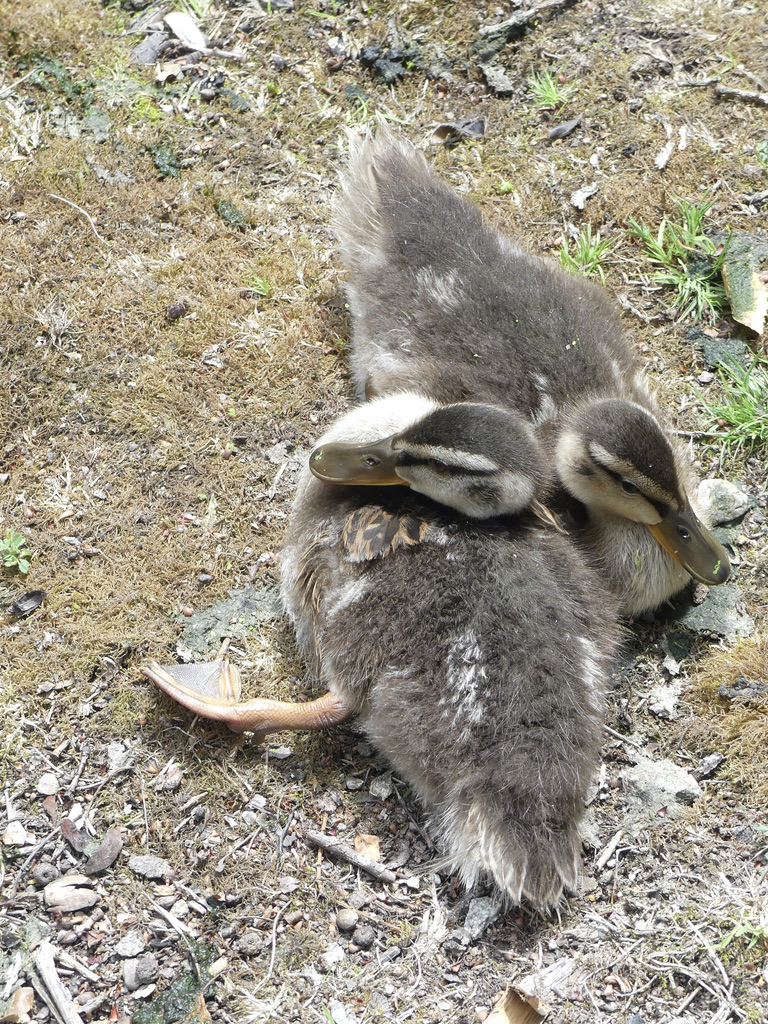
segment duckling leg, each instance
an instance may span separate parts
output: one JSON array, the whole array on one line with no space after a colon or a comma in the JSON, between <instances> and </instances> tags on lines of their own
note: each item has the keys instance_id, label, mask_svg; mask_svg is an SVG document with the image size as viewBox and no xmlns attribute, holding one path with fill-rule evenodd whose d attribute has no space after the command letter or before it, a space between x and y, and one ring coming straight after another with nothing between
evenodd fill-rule
<instances>
[{"instance_id":1,"label":"duckling leg","mask_svg":"<svg viewBox=\"0 0 768 1024\"><path fill-rule=\"evenodd\" d=\"M318 699L302 703L293 703L260 698L240 703L240 678L236 667L225 660L200 665L186 666L161 666L154 661L141 668L142 673L173 699L201 717L224 722L234 732L253 732L258 743L268 734L285 729L300 730L322 729L341 723L355 711L330 691Z\"/></svg>"}]
</instances>

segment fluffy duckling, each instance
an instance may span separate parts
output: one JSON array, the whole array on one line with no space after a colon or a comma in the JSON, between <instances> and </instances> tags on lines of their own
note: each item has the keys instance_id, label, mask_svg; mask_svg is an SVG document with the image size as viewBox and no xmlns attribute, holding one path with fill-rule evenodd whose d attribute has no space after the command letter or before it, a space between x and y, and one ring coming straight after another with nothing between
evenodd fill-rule
<instances>
[{"instance_id":1,"label":"fluffy duckling","mask_svg":"<svg viewBox=\"0 0 768 1024\"><path fill-rule=\"evenodd\" d=\"M530 427L509 411L472 405L444 408L418 394L397 394L363 404L338 421L327 433L301 475L281 559L281 594L303 650L328 693L305 706L258 700L238 704L239 686L220 696L200 694L155 665L146 671L165 691L196 712L261 734L284 727L319 728L356 713L365 732L431 809L435 830L450 863L469 887L488 872L509 901L529 900L535 907L549 908L578 881L580 843L577 826L599 757L606 672L617 645L617 615L597 575L567 537L542 525L527 510L547 478L547 469Z\"/></svg>"},{"instance_id":2,"label":"fluffy duckling","mask_svg":"<svg viewBox=\"0 0 768 1024\"><path fill-rule=\"evenodd\" d=\"M516 409L534 425L556 468L559 486L553 505L572 522L576 542L598 560L626 616L653 609L684 586L690 577L710 585L725 582L731 569L725 550L698 517L692 498L698 484L684 452L673 441L634 357L614 306L604 290L526 252L487 225L478 210L440 180L413 146L382 130L375 141L350 135L351 156L335 214L342 255L349 270L348 291L353 323L351 366L359 397L387 394L406 388L441 402L483 402Z\"/></svg>"}]
</instances>

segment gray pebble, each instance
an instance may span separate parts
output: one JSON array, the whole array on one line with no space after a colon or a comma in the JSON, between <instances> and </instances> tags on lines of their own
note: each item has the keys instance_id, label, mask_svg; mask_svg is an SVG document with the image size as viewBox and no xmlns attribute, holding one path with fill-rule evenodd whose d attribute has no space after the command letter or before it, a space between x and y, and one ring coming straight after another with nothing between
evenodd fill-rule
<instances>
[{"instance_id":1,"label":"gray pebble","mask_svg":"<svg viewBox=\"0 0 768 1024\"><path fill-rule=\"evenodd\" d=\"M753 503L752 497L740 486L726 480L714 479L706 479L701 481L698 492L699 503L712 524L718 525L730 522L744 515Z\"/></svg>"},{"instance_id":2,"label":"gray pebble","mask_svg":"<svg viewBox=\"0 0 768 1024\"><path fill-rule=\"evenodd\" d=\"M387 799L392 795L394 787L392 781L392 773L388 772L373 778L369 786L369 791L371 795L382 801Z\"/></svg>"},{"instance_id":3,"label":"gray pebble","mask_svg":"<svg viewBox=\"0 0 768 1024\"><path fill-rule=\"evenodd\" d=\"M149 879L158 880L162 880L171 875L172 871L170 864L165 860L159 857L151 855L132 855L129 860L129 868L136 874Z\"/></svg>"},{"instance_id":4,"label":"gray pebble","mask_svg":"<svg viewBox=\"0 0 768 1024\"><path fill-rule=\"evenodd\" d=\"M129 991L133 991L155 980L158 976L158 963L154 954L147 953L133 959L126 959L123 964L123 978L126 987Z\"/></svg>"},{"instance_id":5,"label":"gray pebble","mask_svg":"<svg viewBox=\"0 0 768 1024\"><path fill-rule=\"evenodd\" d=\"M724 684L719 687L717 691L718 695L730 700L737 699L747 701L763 696L768 693L768 685L758 680L751 680L743 675L739 675L733 685Z\"/></svg>"},{"instance_id":6,"label":"gray pebble","mask_svg":"<svg viewBox=\"0 0 768 1024\"><path fill-rule=\"evenodd\" d=\"M688 609L680 616L679 621L689 630L700 633L710 633L730 639L734 639L738 636L750 636L754 631L755 625L754 621L744 608L744 597L737 583L728 582L710 589L706 599L702 604Z\"/></svg>"},{"instance_id":7,"label":"gray pebble","mask_svg":"<svg viewBox=\"0 0 768 1024\"><path fill-rule=\"evenodd\" d=\"M370 925L358 925L353 933L351 942L362 949L367 949L372 946L376 938L375 930Z\"/></svg>"},{"instance_id":8,"label":"gray pebble","mask_svg":"<svg viewBox=\"0 0 768 1024\"><path fill-rule=\"evenodd\" d=\"M121 957L126 958L135 958L145 950L145 944L144 940L138 931L132 930L125 935L118 943L115 948L116 953Z\"/></svg>"},{"instance_id":9,"label":"gray pebble","mask_svg":"<svg viewBox=\"0 0 768 1024\"><path fill-rule=\"evenodd\" d=\"M473 940L479 939L485 931L497 918L500 912L500 903L490 897L480 897L471 900L463 927L469 934Z\"/></svg>"},{"instance_id":10,"label":"gray pebble","mask_svg":"<svg viewBox=\"0 0 768 1024\"><path fill-rule=\"evenodd\" d=\"M364 784L363 780L357 777L350 776L345 781L345 785L346 789L353 792L358 791L362 788Z\"/></svg>"},{"instance_id":11,"label":"gray pebble","mask_svg":"<svg viewBox=\"0 0 768 1024\"><path fill-rule=\"evenodd\" d=\"M35 884L40 886L44 886L60 876L60 872L50 862L41 862L34 867L32 871L32 878Z\"/></svg>"},{"instance_id":12,"label":"gray pebble","mask_svg":"<svg viewBox=\"0 0 768 1024\"><path fill-rule=\"evenodd\" d=\"M341 909L336 915L336 925L340 931L351 931L357 926L359 919L359 915L355 910L349 909Z\"/></svg>"},{"instance_id":13,"label":"gray pebble","mask_svg":"<svg viewBox=\"0 0 768 1024\"><path fill-rule=\"evenodd\" d=\"M255 956L260 953L264 945L265 940L263 934L256 930L246 930L235 944L237 951L244 956Z\"/></svg>"}]
</instances>

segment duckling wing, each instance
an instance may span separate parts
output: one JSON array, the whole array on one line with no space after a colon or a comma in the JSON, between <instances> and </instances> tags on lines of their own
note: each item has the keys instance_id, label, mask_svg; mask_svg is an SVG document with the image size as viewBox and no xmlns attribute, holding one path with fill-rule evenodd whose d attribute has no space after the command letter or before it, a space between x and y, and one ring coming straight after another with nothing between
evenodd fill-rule
<instances>
[{"instance_id":1,"label":"duckling wing","mask_svg":"<svg viewBox=\"0 0 768 1024\"><path fill-rule=\"evenodd\" d=\"M347 517L342 530L342 543L350 560L356 562L366 561L390 554L400 547L412 546L421 542L428 527L428 521L404 509L394 514L381 507L369 505L356 509Z\"/></svg>"}]
</instances>

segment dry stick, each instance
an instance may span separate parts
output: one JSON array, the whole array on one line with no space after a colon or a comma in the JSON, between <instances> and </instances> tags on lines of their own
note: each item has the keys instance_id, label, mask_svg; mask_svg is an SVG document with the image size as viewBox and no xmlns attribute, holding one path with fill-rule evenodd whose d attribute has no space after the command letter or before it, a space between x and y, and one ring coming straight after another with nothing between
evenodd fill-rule
<instances>
[{"instance_id":1,"label":"dry stick","mask_svg":"<svg viewBox=\"0 0 768 1024\"><path fill-rule=\"evenodd\" d=\"M51 1009L55 1019L65 1024L83 1024L83 1020L76 1008L71 996L59 979L54 960L53 948L49 940L44 940L40 945L34 956L35 971L32 976L33 983L38 982L35 986L41 996Z\"/></svg>"},{"instance_id":2,"label":"dry stick","mask_svg":"<svg viewBox=\"0 0 768 1024\"><path fill-rule=\"evenodd\" d=\"M0 100L5 99L13 93L17 87L33 75L38 72L39 68L36 67L4 89L0 93Z\"/></svg>"},{"instance_id":3,"label":"dry stick","mask_svg":"<svg viewBox=\"0 0 768 1024\"><path fill-rule=\"evenodd\" d=\"M518 12L502 22L486 26L479 30L479 36L482 38L501 35L507 31L524 26L532 21L537 19L544 13L569 6L576 0L547 0L545 2L533 7Z\"/></svg>"},{"instance_id":4,"label":"dry stick","mask_svg":"<svg viewBox=\"0 0 768 1024\"><path fill-rule=\"evenodd\" d=\"M21 880L32 862L54 836L55 836L61 831L60 826L56 826L35 846L22 865L15 877L7 898L11 901L15 898Z\"/></svg>"},{"instance_id":5,"label":"dry stick","mask_svg":"<svg viewBox=\"0 0 768 1024\"><path fill-rule=\"evenodd\" d=\"M48 196L64 203L75 209L87 219L96 237L104 246L108 247L107 241L99 234L91 217L84 209L69 200L55 194L47 193Z\"/></svg>"},{"instance_id":6,"label":"dry stick","mask_svg":"<svg viewBox=\"0 0 768 1024\"><path fill-rule=\"evenodd\" d=\"M396 881L396 876L394 872L375 861L359 853L352 848L334 838L309 829L306 834L307 839L315 845L347 862L381 881L392 883Z\"/></svg>"},{"instance_id":7,"label":"dry stick","mask_svg":"<svg viewBox=\"0 0 768 1024\"><path fill-rule=\"evenodd\" d=\"M620 842L624 835L623 831L619 830L605 848L598 859L595 866L596 870L601 870L607 863L616 850Z\"/></svg>"},{"instance_id":8,"label":"dry stick","mask_svg":"<svg viewBox=\"0 0 768 1024\"><path fill-rule=\"evenodd\" d=\"M768 93L755 92L727 87L720 84L715 87L715 94L720 97L725 98L741 99L746 102L756 103L763 106L768 106Z\"/></svg>"}]
</instances>

